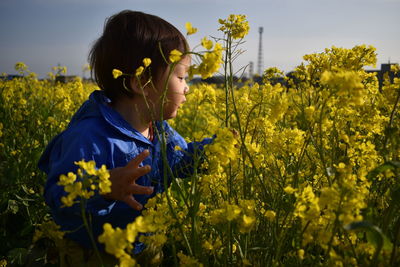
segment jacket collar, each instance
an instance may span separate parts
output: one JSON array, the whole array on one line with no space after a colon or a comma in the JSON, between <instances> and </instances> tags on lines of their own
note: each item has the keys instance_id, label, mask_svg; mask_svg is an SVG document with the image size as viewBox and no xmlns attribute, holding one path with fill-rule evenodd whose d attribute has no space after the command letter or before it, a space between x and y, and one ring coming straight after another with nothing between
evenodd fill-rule
<instances>
[{"instance_id":1,"label":"jacket collar","mask_svg":"<svg viewBox=\"0 0 400 267\"><path fill-rule=\"evenodd\" d=\"M153 145L153 143L142 135L142 134L135 129L115 110L108 105L111 101L104 93L104 92L100 90L96 90L91 94L89 98L89 102L95 103L99 110L101 115L109 125L122 134L130 138L132 138L144 143L151 145Z\"/></svg>"}]
</instances>

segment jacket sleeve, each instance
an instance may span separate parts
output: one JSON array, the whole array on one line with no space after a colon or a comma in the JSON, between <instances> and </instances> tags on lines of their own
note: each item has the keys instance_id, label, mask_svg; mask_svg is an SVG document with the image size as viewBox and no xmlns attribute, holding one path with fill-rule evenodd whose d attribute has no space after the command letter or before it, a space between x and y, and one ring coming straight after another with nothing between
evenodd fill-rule
<instances>
[{"instance_id":1,"label":"jacket sleeve","mask_svg":"<svg viewBox=\"0 0 400 267\"><path fill-rule=\"evenodd\" d=\"M169 135L169 141L167 145L168 161L174 176L181 178L185 178L191 176L195 170L200 170L201 163L203 162L205 158L204 149L205 145L212 143L215 138L215 134L212 138L206 138L199 142L193 142L187 143L181 135L174 130L173 130L168 124L166 128Z\"/></svg>"},{"instance_id":2,"label":"jacket sleeve","mask_svg":"<svg viewBox=\"0 0 400 267\"><path fill-rule=\"evenodd\" d=\"M52 210L54 212L66 214L81 214L79 203L75 203L72 207L64 207L60 197L67 195L63 186L58 185L59 178L61 174L66 174L70 172L76 173L78 167L74 162L82 160L88 161L93 160L96 162L96 167L98 168L105 163L105 158L107 146L94 138L89 138L82 134L74 135L74 133L65 133L56 137L49 145L42 156L39 162L39 168L46 172L48 176L44 194L46 202ZM109 213L115 203L105 199L97 193L87 201L86 211L93 216L102 216Z\"/></svg>"}]
</instances>

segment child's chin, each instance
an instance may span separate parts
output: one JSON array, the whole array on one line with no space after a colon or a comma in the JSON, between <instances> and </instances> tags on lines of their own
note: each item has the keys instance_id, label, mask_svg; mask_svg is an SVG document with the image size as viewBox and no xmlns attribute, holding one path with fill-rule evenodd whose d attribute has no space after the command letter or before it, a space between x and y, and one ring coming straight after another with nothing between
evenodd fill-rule
<instances>
[{"instance_id":1,"label":"child's chin","mask_svg":"<svg viewBox=\"0 0 400 267\"><path fill-rule=\"evenodd\" d=\"M164 119L166 120L175 118L177 115L177 110L175 110L173 111L164 113Z\"/></svg>"},{"instance_id":2,"label":"child's chin","mask_svg":"<svg viewBox=\"0 0 400 267\"><path fill-rule=\"evenodd\" d=\"M176 113L176 112L172 114L167 114L164 116L164 120L167 120L175 118L177 114Z\"/></svg>"}]
</instances>

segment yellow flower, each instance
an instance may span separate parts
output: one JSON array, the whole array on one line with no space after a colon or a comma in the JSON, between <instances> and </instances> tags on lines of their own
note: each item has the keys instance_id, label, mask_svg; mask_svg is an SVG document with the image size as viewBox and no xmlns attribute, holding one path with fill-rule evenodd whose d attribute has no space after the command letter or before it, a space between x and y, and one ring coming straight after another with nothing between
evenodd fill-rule
<instances>
[{"instance_id":1,"label":"yellow flower","mask_svg":"<svg viewBox=\"0 0 400 267\"><path fill-rule=\"evenodd\" d=\"M231 34L232 38L235 39L239 39L244 37L248 33L249 29L249 25L245 15L235 15L231 14L226 20L219 19L219 23L223 25L218 29L220 30L227 34Z\"/></svg>"},{"instance_id":2,"label":"yellow flower","mask_svg":"<svg viewBox=\"0 0 400 267\"><path fill-rule=\"evenodd\" d=\"M143 61L144 66L147 67L152 63L150 62L152 62L150 58L144 58Z\"/></svg>"},{"instance_id":3,"label":"yellow flower","mask_svg":"<svg viewBox=\"0 0 400 267\"><path fill-rule=\"evenodd\" d=\"M109 179L110 175L108 170L107 170L105 165L104 166L103 164L101 168L97 170L97 175L99 178L99 186L100 194L104 194L112 192L111 191L111 182Z\"/></svg>"},{"instance_id":4,"label":"yellow flower","mask_svg":"<svg viewBox=\"0 0 400 267\"><path fill-rule=\"evenodd\" d=\"M305 111L306 118L309 120L311 120L313 116L315 111L315 107L313 106L309 106L307 107L306 107L304 111Z\"/></svg>"},{"instance_id":5,"label":"yellow flower","mask_svg":"<svg viewBox=\"0 0 400 267\"><path fill-rule=\"evenodd\" d=\"M264 215L268 220L273 221L275 219L276 215L276 214L275 212L271 210L267 210Z\"/></svg>"},{"instance_id":6,"label":"yellow flower","mask_svg":"<svg viewBox=\"0 0 400 267\"><path fill-rule=\"evenodd\" d=\"M82 161L76 162L74 163L77 165L85 171L89 175L95 175L97 174L96 165L95 161L92 160L92 161L85 162L83 159Z\"/></svg>"},{"instance_id":7,"label":"yellow flower","mask_svg":"<svg viewBox=\"0 0 400 267\"><path fill-rule=\"evenodd\" d=\"M179 251L177 255L180 261L180 266L191 266L201 267L204 265L200 263L199 264L198 260L193 257L189 256L186 255Z\"/></svg>"},{"instance_id":8,"label":"yellow flower","mask_svg":"<svg viewBox=\"0 0 400 267\"><path fill-rule=\"evenodd\" d=\"M135 75L138 76L140 76L143 72L144 68L145 67L141 66L137 68L136 71Z\"/></svg>"},{"instance_id":9,"label":"yellow flower","mask_svg":"<svg viewBox=\"0 0 400 267\"><path fill-rule=\"evenodd\" d=\"M70 172L66 175L68 176L64 175L60 175L58 185L66 186L66 185L74 183L76 179L76 175L74 173Z\"/></svg>"},{"instance_id":10,"label":"yellow flower","mask_svg":"<svg viewBox=\"0 0 400 267\"><path fill-rule=\"evenodd\" d=\"M116 79L122 75L123 74L120 70L116 69L114 69L112 70L112 74L114 78L115 79Z\"/></svg>"},{"instance_id":11,"label":"yellow flower","mask_svg":"<svg viewBox=\"0 0 400 267\"><path fill-rule=\"evenodd\" d=\"M98 189L100 194L105 194L111 192L111 182L109 179L110 175L105 165L102 165L100 169L96 169L96 165L95 161L86 162L84 160L74 163L80 167L77 171L81 181L77 181L77 175L71 172L66 175L60 175L58 185L64 186L64 192L70 193L61 198L61 202L66 206L72 206L75 202L74 203L75 198L80 197L88 199L94 195L96 190Z\"/></svg>"},{"instance_id":12,"label":"yellow flower","mask_svg":"<svg viewBox=\"0 0 400 267\"><path fill-rule=\"evenodd\" d=\"M125 235L124 231L117 227L114 231L114 229L111 224L107 223L103 224L103 228L104 232L98 237L99 242L105 244L105 251L113 255L118 258L122 257L125 253L124 249L126 245Z\"/></svg>"},{"instance_id":13,"label":"yellow flower","mask_svg":"<svg viewBox=\"0 0 400 267\"><path fill-rule=\"evenodd\" d=\"M41 224L37 225L33 238L33 243L34 243L43 238L47 237L57 243L58 242L62 240L64 235L66 232L60 230L61 227L58 225L52 220L44 219L44 220Z\"/></svg>"},{"instance_id":14,"label":"yellow flower","mask_svg":"<svg viewBox=\"0 0 400 267\"><path fill-rule=\"evenodd\" d=\"M213 73L217 72L220 67L223 61L222 58L222 54L223 50L222 46L218 43L216 43L214 47L214 50L206 53L202 56L202 62L197 66L192 66L190 69L190 76L192 76L196 74L200 74L203 80L204 79L205 79L212 76L214 74Z\"/></svg>"},{"instance_id":15,"label":"yellow flower","mask_svg":"<svg viewBox=\"0 0 400 267\"><path fill-rule=\"evenodd\" d=\"M209 251L213 250L213 246L209 241L205 240L202 245L203 248L207 250L211 250Z\"/></svg>"},{"instance_id":16,"label":"yellow flower","mask_svg":"<svg viewBox=\"0 0 400 267\"><path fill-rule=\"evenodd\" d=\"M299 249L297 252L297 254L300 260L303 260L304 258L304 250L303 249Z\"/></svg>"},{"instance_id":17,"label":"yellow flower","mask_svg":"<svg viewBox=\"0 0 400 267\"><path fill-rule=\"evenodd\" d=\"M390 67L391 72L397 73L400 72L400 65L398 64L392 64Z\"/></svg>"},{"instance_id":18,"label":"yellow flower","mask_svg":"<svg viewBox=\"0 0 400 267\"><path fill-rule=\"evenodd\" d=\"M290 186L288 186L284 188L285 193L290 194L288 195L295 193L293 192L298 191Z\"/></svg>"},{"instance_id":19,"label":"yellow flower","mask_svg":"<svg viewBox=\"0 0 400 267\"><path fill-rule=\"evenodd\" d=\"M178 62L181 58L182 54L183 53L179 51L175 49L171 51L169 57L169 59L171 62L172 63Z\"/></svg>"},{"instance_id":20,"label":"yellow flower","mask_svg":"<svg viewBox=\"0 0 400 267\"><path fill-rule=\"evenodd\" d=\"M320 216L320 212L319 201L318 197L314 195L313 189L309 184L308 186L304 188L300 195L298 197L294 213L294 215L304 219L304 221L310 220L314 220Z\"/></svg>"},{"instance_id":21,"label":"yellow flower","mask_svg":"<svg viewBox=\"0 0 400 267\"><path fill-rule=\"evenodd\" d=\"M248 232L249 232L254 225L256 221L256 218L252 216L243 215L242 218L241 224L241 228L238 230L243 233Z\"/></svg>"},{"instance_id":22,"label":"yellow flower","mask_svg":"<svg viewBox=\"0 0 400 267\"><path fill-rule=\"evenodd\" d=\"M74 202L74 200L75 196L71 194L69 194L69 195L65 197L66 196L61 197L61 201L65 206L69 207L73 206Z\"/></svg>"},{"instance_id":23,"label":"yellow flower","mask_svg":"<svg viewBox=\"0 0 400 267\"><path fill-rule=\"evenodd\" d=\"M23 62L17 62L15 65L15 70L22 72L27 70L28 69L27 65Z\"/></svg>"},{"instance_id":24,"label":"yellow flower","mask_svg":"<svg viewBox=\"0 0 400 267\"><path fill-rule=\"evenodd\" d=\"M241 212L241 210L237 205L233 205L227 204L226 209L226 213L225 215L228 221L231 221L238 217Z\"/></svg>"},{"instance_id":25,"label":"yellow flower","mask_svg":"<svg viewBox=\"0 0 400 267\"><path fill-rule=\"evenodd\" d=\"M210 50L212 47L213 46L213 42L210 40L206 38L208 37L205 37L201 39L201 45L208 50Z\"/></svg>"},{"instance_id":26,"label":"yellow flower","mask_svg":"<svg viewBox=\"0 0 400 267\"><path fill-rule=\"evenodd\" d=\"M341 71L324 71L321 76L321 84L326 85L330 87L334 90L338 97L349 102L349 104L358 105L362 105L364 102L364 94L365 96L364 89L365 89L360 76L356 71L339 70Z\"/></svg>"},{"instance_id":27,"label":"yellow flower","mask_svg":"<svg viewBox=\"0 0 400 267\"><path fill-rule=\"evenodd\" d=\"M191 26L193 25L189 22L186 22L185 25L185 27L187 31L187 35L190 35L196 33L198 29Z\"/></svg>"}]
</instances>

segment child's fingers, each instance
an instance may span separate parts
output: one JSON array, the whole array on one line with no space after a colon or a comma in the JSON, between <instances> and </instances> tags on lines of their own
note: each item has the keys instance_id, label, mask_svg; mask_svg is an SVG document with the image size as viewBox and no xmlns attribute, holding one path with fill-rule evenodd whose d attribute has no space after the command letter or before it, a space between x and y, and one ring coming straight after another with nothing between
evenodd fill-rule
<instances>
[{"instance_id":1,"label":"child's fingers","mask_svg":"<svg viewBox=\"0 0 400 267\"><path fill-rule=\"evenodd\" d=\"M124 202L134 209L139 211L143 209L143 205L139 203L139 202L135 200L133 196L130 195L123 199Z\"/></svg>"},{"instance_id":2,"label":"child's fingers","mask_svg":"<svg viewBox=\"0 0 400 267\"><path fill-rule=\"evenodd\" d=\"M143 194L148 195L153 193L154 189L153 187L147 186L143 186L135 184L129 186L128 191L131 194L139 194L137 195Z\"/></svg>"},{"instance_id":3,"label":"child's fingers","mask_svg":"<svg viewBox=\"0 0 400 267\"><path fill-rule=\"evenodd\" d=\"M150 155L149 150L146 149L137 156L128 162L127 167L133 168L137 168L142 161Z\"/></svg>"},{"instance_id":4,"label":"child's fingers","mask_svg":"<svg viewBox=\"0 0 400 267\"><path fill-rule=\"evenodd\" d=\"M146 165L142 167L133 168L135 169L130 169L128 174L129 176L129 181L135 181L140 177L150 172L151 171L151 167L148 165Z\"/></svg>"}]
</instances>

